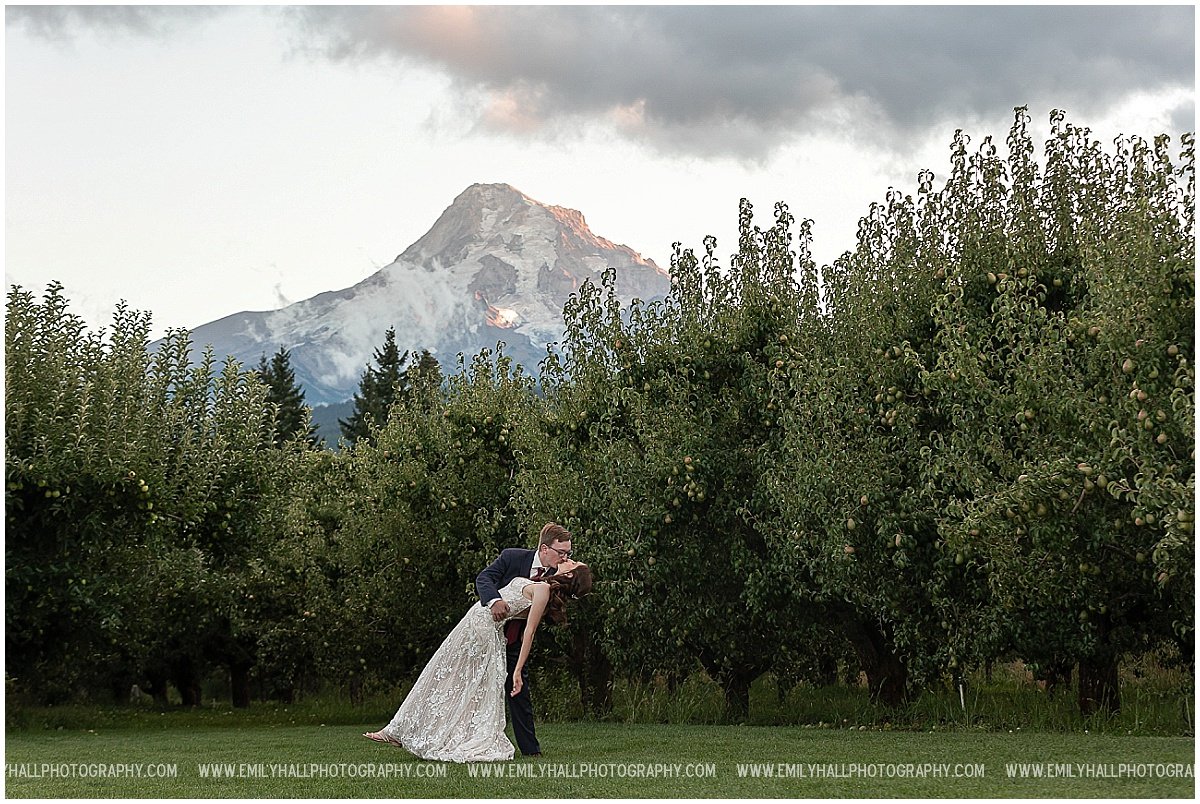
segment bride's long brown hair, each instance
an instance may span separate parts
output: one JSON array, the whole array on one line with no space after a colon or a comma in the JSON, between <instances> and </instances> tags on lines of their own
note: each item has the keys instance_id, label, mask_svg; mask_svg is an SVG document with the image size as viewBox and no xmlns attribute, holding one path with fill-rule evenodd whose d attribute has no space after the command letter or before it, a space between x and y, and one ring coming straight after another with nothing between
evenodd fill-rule
<instances>
[{"instance_id":1,"label":"bride's long brown hair","mask_svg":"<svg viewBox=\"0 0 1200 804\"><path fill-rule=\"evenodd\" d=\"M550 594L545 615L553 624L562 625L567 622L566 611L566 600L571 599L579 599L589 594L592 588L592 575L589 567L581 564L562 576L555 574L543 579L550 587Z\"/></svg>"}]
</instances>

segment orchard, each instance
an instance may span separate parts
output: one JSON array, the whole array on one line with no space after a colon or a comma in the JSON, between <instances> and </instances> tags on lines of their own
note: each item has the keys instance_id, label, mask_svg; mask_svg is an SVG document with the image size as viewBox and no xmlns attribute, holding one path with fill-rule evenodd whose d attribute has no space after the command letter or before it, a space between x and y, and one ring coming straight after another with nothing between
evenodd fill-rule
<instances>
[{"instance_id":1,"label":"orchard","mask_svg":"<svg viewBox=\"0 0 1200 804\"><path fill-rule=\"evenodd\" d=\"M856 247L825 267L811 259L812 224L778 203L765 229L743 200L736 253L723 265L710 237L698 254L675 244L666 299L621 305L613 272L581 287L564 308L565 338L549 348L536 378L497 349L464 361L438 383L431 359L409 369L390 411L361 418L367 431L336 453L312 446L309 427L270 400L296 396L211 353L192 363L188 333L175 331L151 354L148 317L119 308L110 331L90 334L53 284L40 302L19 287L9 293L6 322L6 678L9 689L40 703L118 695L135 682L165 701L169 683L192 706L206 677L223 676L236 705L337 687L351 695L413 677L474 598L473 577L505 546L530 545L544 521L563 523L599 582L563 629L549 629L539 654L562 659L589 713L609 714L617 681L661 682L672 689L695 675L719 684L728 720L746 719L752 682L770 672L783 687L861 677L876 702L894 707L992 664L1020 659L1051 686L1074 674L1081 713L1118 711L1120 662L1171 645L1190 670L1194 651L1194 141L1120 139L1108 150L1056 112L1040 156L1019 108L1004 148L955 133L947 179L921 172L913 195L893 189L861 219Z\"/></svg>"}]
</instances>

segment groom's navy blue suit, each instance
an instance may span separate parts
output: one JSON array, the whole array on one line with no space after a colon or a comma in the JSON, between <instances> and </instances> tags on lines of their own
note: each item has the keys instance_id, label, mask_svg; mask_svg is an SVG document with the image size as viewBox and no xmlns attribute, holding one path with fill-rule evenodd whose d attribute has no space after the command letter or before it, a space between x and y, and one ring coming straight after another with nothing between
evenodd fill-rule
<instances>
[{"instance_id":1,"label":"groom's navy blue suit","mask_svg":"<svg viewBox=\"0 0 1200 804\"><path fill-rule=\"evenodd\" d=\"M524 619L511 621L517 623L516 642L506 645L507 672L505 690L514 735L521 753L527 755L540 753L540 748L535 732L532 706L529 696L528 673L527 668L522 669L523 687L516 696L511 696L513 673L520 651L525 624ZM500 597L499 590L517 577L530 578L536 550L508 548L503 550L498 558L476 577L476 589L482 606L487 607L490 602ZM553 574L554 568L546 567L547 574Z\"/></svg>"}]
</instances>

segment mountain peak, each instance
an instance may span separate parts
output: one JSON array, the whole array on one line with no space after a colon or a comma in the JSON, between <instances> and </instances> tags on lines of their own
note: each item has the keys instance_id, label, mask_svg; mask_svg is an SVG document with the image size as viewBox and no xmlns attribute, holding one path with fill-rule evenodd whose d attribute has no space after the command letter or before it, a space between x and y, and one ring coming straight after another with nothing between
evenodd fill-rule
<instances>
[{"instance_id":1,"label":"mountain peak","mask_svg":"<svg viewBox=\"0 0 1200 804\"><path fill-rule=\"evenodd\" d=\"M648 267L661 272L656 265L627 247L598 236L591 231L582 213L574 209L540 203L507 183L477 183L471 185L458 195L428 232L398 256L397 260L419 265L431 270L459 263L473 246L484 243L498 245L496 239L517 232L530 233L536 230L551 241L565 240L572 250L589 253L614 251L625 252L630 263Z\"/></svg>"},{"instance_id":2,"label":"mountain peak","mask_svg":"<svg viewBox=\"0 0 1200 804\"><path fill-rule=\"evenodd\" d=\"M460 193L439 217L429 231L398 256L397 260L421 265L431 270L457 263L466 253L472 244L486 239L497 227L509 225L514 217L525 217L531 209L542 207L507 183L483 184L478 183L470 186Z\"/></svg>"},{"instance_id":3,"label":"mountain peak","mask_svg":"<svg viewBox=\"0 0 1200 804\"><path fill-rule=\"evenodd\" d=\"M543 206L507 183L475 183L463 190L454 200L446 212L456 209L476 210L480 209L501 210L526 205Z\"/></svg>"},{"instance_id":4,"label":"mountain peak","mask_svg":"<svg viewBox=\"0 0 1200 804\"><path fill-rule=\"evenodd\" d=\"M533 203L537 203L511 185L502 183L475 183L469 186L456 198L456 202L465 197L474 195L483 196L495 195L506 196L515 196L524 199Z\"/></svg>"},{"instance_id":5,"label":"mountain peak","mask_svg":"<svg viewBox=\"0 0 1200 804\"><path fill-rule=\"evenodd\" d=\"M580 211L566 207L544 204L534 199L507 183L477 183L471 185L456 198L450 209L461 204L465 206L480 206L495 210L505 207L519 204L528 205L546 210L564 224L577 229L588 229L583 215Z\"/></svg>"},{"instance_id":6,"label":"mountain peak","mask_svg":"<svg viewBox=\"0 0 1200 804\"><path fill-rule=\"evenodd\" d=\"M247 363L284 345L292 351L292 365L310 403L341 401L351 396L363 369L389 326L395 326L397 340L409 350L429 349L450 371L459 352L468 357L504 339L508 354L533 371L549 344L563 335L562 307L586 281L596 282L607 269L616 271L616 292L624 304L635 297L648 301L665 296L671 286L668 273L630 248L593 234L579 210L540 203L506 183L477 183L464 189L425 234L389 264L352 287L326 292L273 312L236 314L193 331L198 343L212 343L218 354L230 354Z\"/></svg>"}]
</instances>

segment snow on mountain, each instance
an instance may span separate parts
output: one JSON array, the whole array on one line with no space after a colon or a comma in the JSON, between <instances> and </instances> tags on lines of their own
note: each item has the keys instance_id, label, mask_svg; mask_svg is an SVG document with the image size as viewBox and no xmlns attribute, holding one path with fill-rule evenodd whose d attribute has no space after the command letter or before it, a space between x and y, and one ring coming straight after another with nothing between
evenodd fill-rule
<instances>
[{"instance_id":1,"label":"snow on mountain","mask_svg":"<svg viewBox=\"0 0 1200 804\"><path fill-rule=\"evenodd\" d=\"M192 338L195 345L211 344L217 356L232 355L250 367L257 365L261 354L272 355L281 345L291 350L292 364L310 405L338 402L352 397L362 372L392 325L401 350L429 349L447 371L454 371L459 351L468 358L505 340L505 352L534 372L547 343L562 339L562 309L570 294L590 278L596 283L609 265L616 269L618 294L625 304L635 297L648 301L667 295L669 274L631 249L593 234L579 211L539 203L506 184L474 184L457 197L428 232L381 270L350 288L326 292L275 311L238 313L193 329Z\"/></svg>"}]
</instances>

